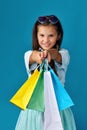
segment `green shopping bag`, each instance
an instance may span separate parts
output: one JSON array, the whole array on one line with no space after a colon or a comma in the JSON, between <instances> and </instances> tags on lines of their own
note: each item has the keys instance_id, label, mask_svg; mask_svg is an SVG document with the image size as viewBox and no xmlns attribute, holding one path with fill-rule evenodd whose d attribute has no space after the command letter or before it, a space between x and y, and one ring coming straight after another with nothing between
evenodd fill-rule
<instances>
[{"instance_id":1,"label":"green shopping bag","mask_svg":"<svg viewBox=\"0 0 87 130\"><path fill-rule=\"evenodd\" d=\"M44 71L42 70L41 72L38 80L33 93L29 102L27 106L28 109L32 109L40 111L42 111L43 113L44 109Z\"/></svg>"}]
</instances>

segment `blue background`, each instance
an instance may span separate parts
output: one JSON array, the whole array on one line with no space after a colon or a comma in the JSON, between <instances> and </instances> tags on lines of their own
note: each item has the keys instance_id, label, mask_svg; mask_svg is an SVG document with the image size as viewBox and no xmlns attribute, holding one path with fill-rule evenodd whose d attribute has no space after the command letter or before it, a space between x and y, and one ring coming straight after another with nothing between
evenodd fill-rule
<instances>
[{"instance_id":1,"label":"blue background","mask_svg":"<svg viewBox=\"0 0 87 130\"><path fill-rule=\"evenodd\" d=\"M68 69L66 77L66 88L67 90L70 94L75 104L72 108L76 122L77 128L77 130L86 130L87 128L87 100L86 102L87 96L87 62L87 1L85 0L39 0L35 1L25 0L1 0L0 3L0 130L14 130L15 126L20 111L21 110L9 102L10 99L13 95L24 82L27 78L27 75L26 70L24 64L24 53L29 49L31 49L32 28L35 21L39 15L48 15L53 14L57 15L60 19L63 26L64 32L64 37L62 45L62 47L68 49L70 53L71 59Z\"/></svg>"}]
</instances>

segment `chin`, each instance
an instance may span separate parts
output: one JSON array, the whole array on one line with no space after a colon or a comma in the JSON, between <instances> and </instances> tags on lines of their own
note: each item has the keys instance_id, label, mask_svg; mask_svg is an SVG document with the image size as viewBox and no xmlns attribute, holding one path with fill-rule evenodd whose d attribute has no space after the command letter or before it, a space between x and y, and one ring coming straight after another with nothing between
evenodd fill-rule
<instances>
[{"instance_id":1,"label":"chin","mask_svg":"<svg viewBox=\"0 0 87 130\"><path fill-rule=\"evenodd\" d=\"M42 49L47 50L51 49L51 47L45 47Z\"/></svg>"},{"instance_id":2,"label":"chin","mask_svg":"<svg viewBox=\"0 0 87 130\"><path fill-rule=\"evenodd\" d=\"M51 48L44 48L44 50L49 50Z\"/></svg>"}]
</instances>

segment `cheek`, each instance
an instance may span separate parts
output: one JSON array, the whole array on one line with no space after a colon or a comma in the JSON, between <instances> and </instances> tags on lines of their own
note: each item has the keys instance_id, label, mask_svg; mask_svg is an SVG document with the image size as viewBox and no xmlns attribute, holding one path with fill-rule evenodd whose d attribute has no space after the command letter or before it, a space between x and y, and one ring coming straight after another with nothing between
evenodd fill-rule
<instances>
[{"instance_id":1,"label":"cheek","mask_svg":"<svg viewBox=\"0 0 87 130\"><path fill-rule=\"evenodd\" d=\"M57 38L53 39L52 38L52 42L55 44L57 40Z\"/></svg>"},{"instance_id":2,"label":"cheek","mask_svg":"<svg viewBox=\"0 0 87 130\"><path fill-rule=\"evenodd\" d=\"M38 37L38 44L41 45L42 39L43 38Z\"/></svg>"},{"instance_id":3,"label":"cheek","mask_svg":"<svg viewBox=\"0 0 87 130\"><path fill-rule=\"evenodd\" d=\"M37 39L39 43L40 39L40 38L37 34Z\"/></svg>"},{"instance_id":4,"label":"cheek","mask_svg":"<svg viewBox=\"0 0 87 130\"><path fill-rule=\"evenodd\" d=\"M39 43L43 40L39 37L38 40Z\"/></svg>"}]
</instances>

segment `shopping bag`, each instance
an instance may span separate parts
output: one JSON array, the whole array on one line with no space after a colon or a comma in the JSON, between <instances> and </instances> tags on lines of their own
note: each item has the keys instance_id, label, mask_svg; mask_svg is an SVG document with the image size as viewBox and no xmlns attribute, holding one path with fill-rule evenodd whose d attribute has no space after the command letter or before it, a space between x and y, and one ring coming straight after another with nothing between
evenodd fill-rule
<instances>
[{"instance_id":1,"label":"shopping bag","mask_svg":"<svg viewBox=\"0 0 87 130\"><path fill-rule=\"evenodd\" d=\"M34 72L24 83L16 93L11 99L10 102L14 104L22 109L26 109L26 107L32 95L35 88L37 82L40 75L40 71L37 70L37 68Z\"/></svg>"},{"instance_id":2,"label":"shopping bag","mask_svg":"<svg viewBox=\"0 0 87 130\"><path fill-rule=\"evenodd\" d=\"M44 92L45 104L44 119L44 130L63 130L62 124L60 116L58 107L55 94L54 90L51 76L50 71L45 71L44 74Z\"/></svg>"},{"instance_id":3,"label":"shopping bag","mask_svg":"<svg viewBox=\"0 0 87 130\"><path fill-rule=\"evenodd\" d=\"M29 102L28 103L27 108L30 109L41 111L43 112L44 110L44 71L42 70L41 72L38 80L33 93Z\"/></svg>"},{"instance_id":4,"label":"shopping bag","mask_svg":"<svg viewBox=\"0 0 87 130\"><path fill-rule=\"evenodd\" d=\"M50 71L52 80L55 93L58 105L59 109L59 110L63 110L69 107L74 105L74 104L70 96L69 95L60 81L58 77L53 70L53 69L50 68Z\"/></svg>"}]
</instances>

